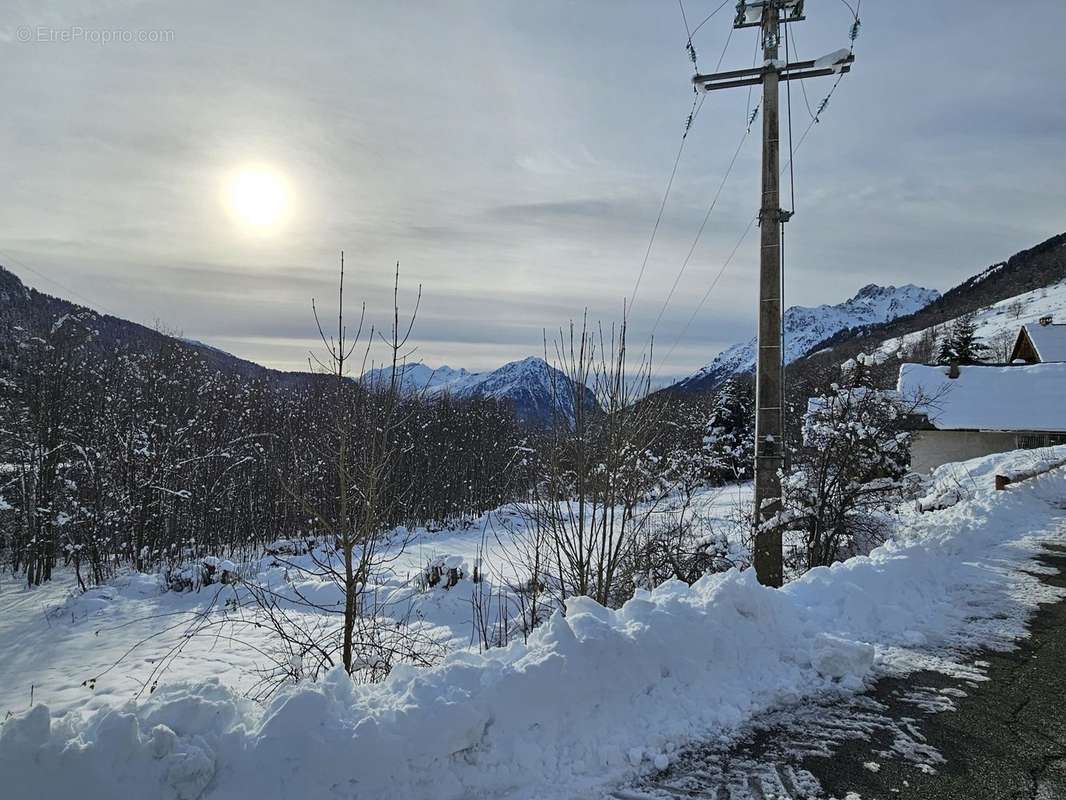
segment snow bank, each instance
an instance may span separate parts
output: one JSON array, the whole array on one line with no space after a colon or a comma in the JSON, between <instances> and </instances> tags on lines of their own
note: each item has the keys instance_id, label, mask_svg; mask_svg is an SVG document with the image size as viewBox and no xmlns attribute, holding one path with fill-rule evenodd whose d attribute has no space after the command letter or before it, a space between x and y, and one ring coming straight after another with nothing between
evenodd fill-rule
<instances>
[{"instance_id":1,"label":"snow bank","mask_svg":"<svg viewBox=\"0 0 1066 800\"><path fill-rule=\"evenodd\" d=\"M482 654L458 650L433 669L397 668L383 685L357 686L337 671L318 684L293 688L262 709L214 681L162 688L145 702L55 719L43 705L7 722L0 731L0 783L8 798L71 796L91 800L123 796L177 798L358 798L575 797L633 770L664 769L679 746L696 738L725 735L760 711L822 693L858 690L872 677L886 648L1006 643L1017 635L1036 601L1035 579L1011 569L1031 558L1036 544L1019 540L1024 532L1050 537L1054 521L1046 495L1062 497L1066 484L1061 470L1010 492L979 489L952 508L913 517L905 534L869 555L813 571L780 591L758 586L751 570L707 577L690 587L675 581L639 594L615 612L582 597L571 600L524 644ZM977 469L996 469L996 459L988 456Z\"/></svg>"},{"instance_id":2,"label":"snow bank","mask_svg":"<svg viewBox=\"0 0 1066 800\"><path fill-rule=\"evenodd\" d=\"M996 475L1005 475L1017 479L1061 466L1066 459L1066 444L1048 447L1013 451L975 458L965 462L947 463L936 468L928 480L929 492L917 502L920 510L937 510L950 507L965 499L973 498L975 494L993 487Z\"/></svg>"}]
</instances>

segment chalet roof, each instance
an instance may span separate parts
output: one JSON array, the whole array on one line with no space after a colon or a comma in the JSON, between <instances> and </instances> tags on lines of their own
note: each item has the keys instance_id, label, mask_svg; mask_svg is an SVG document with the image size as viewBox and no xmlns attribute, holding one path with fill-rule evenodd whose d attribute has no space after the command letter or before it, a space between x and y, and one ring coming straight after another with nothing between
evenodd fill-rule
<instances>
[{"instance_id":1,"label":"chalet roof","mask_svg":"<svg viewBox=\"0 0 1066 800\"><path fill-rule=\"evenodd\" d=\"M1066 324L1050 324L1046 325L1034 324L1027 324L1022 326L1036 350L1041 362L1066 362Z\"/></svg>"},{"instance_id":2,"label":"chalet roof","mask_svg":"<svg viewBox=\"0 0 1066 800\"><path fill-rule=\"evenodd\" d=\"M936 430L972 430L1066 432L1066 363L1042 363L1025 366L961 366L959 377L952 380L948 375L949 367L906 364L901 366L897 388L904 397L912 398L920 394L930 401L923 410Z\"/></svg>"}]
</instances>

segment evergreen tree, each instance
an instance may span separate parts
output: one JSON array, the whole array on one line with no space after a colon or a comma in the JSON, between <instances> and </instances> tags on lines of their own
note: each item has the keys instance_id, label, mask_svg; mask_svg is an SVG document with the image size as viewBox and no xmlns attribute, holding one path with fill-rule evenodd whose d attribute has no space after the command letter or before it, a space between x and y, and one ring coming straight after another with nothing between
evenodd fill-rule
<instances>
[{"instance_id":1,"label":"evergreen tree","mask_svg":"<svg viewBox=\"0 0 1066 800\"><path fill-rule=\"evenodd\" d=\"M718 392L706 428L704 447L710 467L720 481L732 481L751 477L755 444L753 383L750 376L738 376L727 381Z\"/></svg>"},{"instance_id":2,"label":"evergreen tree","mask_svg":"<svg viewBox=\"0 0 1066 800\"><path fill-rule=\"evenodd\" d=\"M971 313L959 317L951 325L940 347L939 358L940 363L976 364L980 363L988 348L979 338L976 333L977 325L975 315Z\"/></svg>"}]
</instances>

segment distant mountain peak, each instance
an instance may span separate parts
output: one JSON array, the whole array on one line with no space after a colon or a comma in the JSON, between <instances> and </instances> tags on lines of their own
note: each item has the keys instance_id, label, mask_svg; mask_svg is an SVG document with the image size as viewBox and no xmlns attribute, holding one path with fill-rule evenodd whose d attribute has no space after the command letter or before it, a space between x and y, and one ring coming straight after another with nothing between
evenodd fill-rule
<instances>
[{"instance_id":1,"label":"distant mountain peak","mask_svg":"<svg viewBox=\"0 0 1066 800\"><path fill-rule=\"evenodd\" d=\"M884 287L871 283L861 288L854 297L853 299L858 299L879 294L885 291L895 290L895 286Z\"/></svg>"},{"instance_id":2,"label":"distant mountain peak","mask_svg":"<svg viewBox=\"0 0 1066 800\"><path fill-rule=\"evenodd\" d=\"M397 368L404 391L432 394L447 393L459 398L487 397L506 401L512 405L520 420L541 426L550 424L556 413L572 424L576 413L570 381L564 373L548 364L542 357L531 356L510 362L494 370L483 372L474 372L445 366L434 368L420 362L405 364ZM392 367L382 367L370 370L362 376L361 381L377 383L389 380ZM598 408L593 392L583 386L586 407Z\"/></svg>"}]
</instances>

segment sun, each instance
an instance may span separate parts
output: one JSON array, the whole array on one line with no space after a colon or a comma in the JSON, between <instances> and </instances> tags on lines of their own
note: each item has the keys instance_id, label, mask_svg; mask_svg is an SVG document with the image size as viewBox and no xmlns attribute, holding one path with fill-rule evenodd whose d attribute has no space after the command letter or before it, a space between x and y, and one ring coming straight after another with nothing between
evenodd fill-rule
<instances>
[{"instance_id":1,"label":"sun","mask_svg":"<svg viewBox=\"0 0 1066 800\"><path fill-rule=\"evenodd\" d=\"M279 173L266 167L252 166L242 168L231 175L226 184L226 197L228 206L232 214L247 227L262 232L274 231L283 221L289 208L289 191L285 180Z\"/></svg>"}]
</instances>

